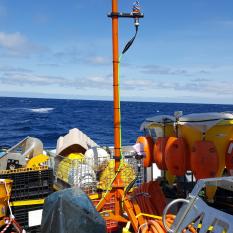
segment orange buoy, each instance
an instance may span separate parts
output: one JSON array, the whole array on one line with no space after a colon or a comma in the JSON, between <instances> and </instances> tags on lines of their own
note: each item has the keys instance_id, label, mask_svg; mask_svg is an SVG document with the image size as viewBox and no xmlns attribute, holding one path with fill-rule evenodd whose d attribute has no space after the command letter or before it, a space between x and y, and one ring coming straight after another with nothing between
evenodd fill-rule
<instances>
[{"instance_id":1,"label":"orange buoy","mask_svg":"<svg viewBox=\"0 0 233 233\"><path fill-rule=\"evenodd\" d=\"M192 148L191 155L191 168L193 172L196 179L211 178L212 178L216 177L219 167L219 160L217 151L215 146L213 142L211 141L196 141L193 146Z\"/></svg>"},{"instance_id":2,"label":"orange buoy","mask_svg":"<svg viewBox=\"0 0 233 233\"><path fill-rule=\"evenodd\" d=\"M226 167L229 173L230 172L232 176L233 168L233 140L231 140L228 145L226 153L225 161Z\"/></svg>"},{"instance_id":3,"label":"orange buoy","mask_svg":"<svg viewBox=\"0 0 233 233\"><path fill-rule=\"evenodd\" d=\"M189 154L187 145L184 139L185 138L170 137L169 138L166 145L165 152L165 160L168 171L170 171L171 174L177 176L183 176L187 170L187 163Z\"/></svg>"},{"instance_id":4,"label":"orange buoy","mask_svg":"<svg viewBox=\"0 0 233 233\"><path fill-rule=\"evenodd\" d=\"M167 168L165 160L165 149L168 139L168 137L158 137L154 145L153 154L153 162L157 165L159 169L163 170L167 170Z\"/></svg>"},{"instance_id":5,"label":"orange buoy","mask_svg":"<svg viewBox=\"0 0 233 233\"><path fill-rule=\"evenodd\" d=\"M148 136L140 136L142 137L138 137L137 142L138 143L142 144L143 146L143 151L145 156L144 159L144 167L150 167L152 164L152 159L153 149L154 143L152 137Z\"/></svg>"}]
</instances>

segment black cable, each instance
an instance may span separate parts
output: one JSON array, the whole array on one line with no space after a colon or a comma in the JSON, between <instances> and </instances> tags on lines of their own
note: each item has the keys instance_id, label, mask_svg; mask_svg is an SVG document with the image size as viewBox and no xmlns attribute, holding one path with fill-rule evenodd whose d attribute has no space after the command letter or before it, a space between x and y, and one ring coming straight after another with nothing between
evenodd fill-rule
<instances>
[{"instance_id":1,"label":"black cable","mask_svg":"<svg viewBox=\"0 0 233 233\"><path fill-rule=\"evenodd\" d=\"M132 45L137 35L138 31L138 26L139 25L135 26L136 32L135 30L135 35L131 38L133 39L130 39L128 43L126 45L122 52L122 54L126 53L128 50Z\"/></svg>"}]
</instances>

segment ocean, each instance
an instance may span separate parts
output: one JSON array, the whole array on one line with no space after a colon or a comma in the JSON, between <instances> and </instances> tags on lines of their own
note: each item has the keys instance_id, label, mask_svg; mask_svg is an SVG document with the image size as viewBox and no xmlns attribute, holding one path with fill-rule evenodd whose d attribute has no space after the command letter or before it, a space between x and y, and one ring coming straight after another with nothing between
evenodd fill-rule
<instances>
[{"instance_id":1,"label":"ocean","mask_svg":"<svg viewBox=\"0 0 233 233\"><path fill-rule=\"evenodd\" d=\"M109 101L77 100L46 99L28 98L18 98L0 97L0 146L3 145L11 146L18 142L27 136L33 136L39 138L43 143L45 148L55 148L58 137L66 134L68 130L75 127L78 128L100 145L113 145L113 102ZM134 144L138 136L142 134L139 130L141 124L145 118L163 114L173 115L175 111L181 111L185 114L204 112L233 112L233 105L199 104L169 103L132 102L121 102L122 114L122 141L123 145L130 145Z\"/></svg>"}]
</instances>

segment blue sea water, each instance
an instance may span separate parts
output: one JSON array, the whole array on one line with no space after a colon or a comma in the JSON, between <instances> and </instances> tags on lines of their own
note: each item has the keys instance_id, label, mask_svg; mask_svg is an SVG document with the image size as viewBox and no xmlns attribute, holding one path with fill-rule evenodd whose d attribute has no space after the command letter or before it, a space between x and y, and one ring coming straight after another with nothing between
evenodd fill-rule
<instances>
[{"instance_id":1,"label":"blue sea water","mask_svg":"<svg viewBox=\"0 0 233 233\"><path fill-rule=\"evenodd\" d=\"M27 136L35 136L42 140L46 148L55 148L58 137L66 134L69 129L76 127L80 129L100 145L113 145L113 103L110 101L73 100L47 99L25 98L18 98L0 97L0 145L13 145L22 139ZM172 115L176 111L183 111L184 114L203 112L233 112L233 105L195 104L168 103L122 102L122 133L123 145L127 145L135 143L136 138L142 133L138 129L145 118L157 115L164 114Z\"/></svg>"}]
</instances>

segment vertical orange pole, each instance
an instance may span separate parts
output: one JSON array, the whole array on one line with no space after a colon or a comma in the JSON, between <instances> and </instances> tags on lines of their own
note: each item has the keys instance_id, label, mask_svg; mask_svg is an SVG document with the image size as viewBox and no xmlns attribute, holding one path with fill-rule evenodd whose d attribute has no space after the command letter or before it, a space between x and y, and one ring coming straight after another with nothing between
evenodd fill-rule
<instances>
[{"instance_id":1,"label":"vertical orange pole","mask_svg":"<svg viewBox=\"0 0 233 233\"><path fill-rule=\"evenodd\" d=\"M119 66L119 58L118 37L118 17L113 15L112 20L112 33L113 53L113 82L114 112L114 154L116 158L120 158L121 154L120 146L120 124L121 126L120 119L120 114L119 93L119 84L118 79L119 69L118 64ZM112 0L112 12L118 12L118 0ZM118 159L116 159L115 162L115 169L117 172L120 163Z\"/></svg>"}]
</instances>

